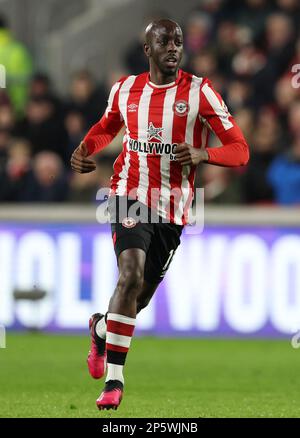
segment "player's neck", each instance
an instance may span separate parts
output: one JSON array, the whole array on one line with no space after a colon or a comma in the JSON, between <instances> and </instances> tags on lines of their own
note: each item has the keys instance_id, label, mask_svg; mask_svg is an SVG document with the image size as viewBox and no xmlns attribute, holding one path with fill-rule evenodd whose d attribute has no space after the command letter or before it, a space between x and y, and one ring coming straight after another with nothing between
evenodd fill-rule
<instances>
[{"instance_id":1,"label":"player's neck","mask_svg":"<svg viewBox=\"0 0 300 438\"><path fill-rule=\"evenodd\" d=\"M158 85L166 85L176 81L176 80L178 76L178 70L173 74L175 75L164 75L160 70L153 68L150 67L150 73L149 71L150 76L150 80L153 84Z\"/></svg>"}]
</instances>

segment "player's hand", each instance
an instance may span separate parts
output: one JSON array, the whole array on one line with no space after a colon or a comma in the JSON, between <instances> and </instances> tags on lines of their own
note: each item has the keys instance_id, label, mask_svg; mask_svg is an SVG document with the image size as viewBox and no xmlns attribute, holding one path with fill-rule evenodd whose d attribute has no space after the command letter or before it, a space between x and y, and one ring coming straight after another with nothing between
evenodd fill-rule
<instances>
[{"instance_id":1,"label":"player's hand","mask_svg":"<svg viewBox=\"0 0 300 438\"><path fill-rule=\"evenodd\" d=\"M96 168L96 163L93 161L87 158L88 156L88 150L86 145L83 141L80 144L75 150L72 155L71 160L71 166L73 170L79 173L88 173L94 171Z\"/></svg>"},{"instance_id":2,"label":"player's hand","mask_svg":"<svg viewBox=\"0 0 300 438\"><path fill-rule=\"evenodd\" d=\"M202 162L206 161L209 159L208 154L205 149L198 149L193 147L193 146L186 143L181 143L177 145L175 153L176 159L182 166L185 165L197 165Z\"/></svg>"}]
</instances>

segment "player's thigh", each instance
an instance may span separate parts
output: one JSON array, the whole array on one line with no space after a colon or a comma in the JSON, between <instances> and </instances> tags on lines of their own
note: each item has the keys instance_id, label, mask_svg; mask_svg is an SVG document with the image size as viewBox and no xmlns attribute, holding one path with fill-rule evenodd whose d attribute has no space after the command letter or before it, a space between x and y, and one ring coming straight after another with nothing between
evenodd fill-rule
<instances>
[{"instance_id":1,"label":"player's thigh","mask_svg":"<svg viewBox=\"0 0 300 438\"><path fill-rule=\"evenodd\" d=\"M146 259L145 266L144 279L151 284L159 284L163 279L171 263L177 249L180 243L180 238L183 227L178 225L172 224L158 223L160 224L155 224L154 231L154 235L152 239Z\"/></svg>"}]
</instances>

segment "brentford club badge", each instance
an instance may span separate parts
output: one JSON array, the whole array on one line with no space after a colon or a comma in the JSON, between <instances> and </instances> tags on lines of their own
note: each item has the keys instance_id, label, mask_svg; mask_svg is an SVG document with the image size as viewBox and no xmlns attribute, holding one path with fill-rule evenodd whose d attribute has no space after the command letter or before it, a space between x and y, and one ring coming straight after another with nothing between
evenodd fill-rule
<instances>
[{"instance_id":1,"label":"brentford club badge","mask_svg":"<svg viewBox=\"0 0 300 438\"><path fill-rule=\"evenodd\" d=\"M127 228L132 228L136 225L136 221L135 219L130 217L127 217L122 220L122 225Z\"/></svg>"},{"instance_id":2,"label":"brentford club badge","mask_svg":"<svg viewBox=\"0 0 300 438\"><path fill-rule=\"evenodd\" d=\"M173 105L173 110L175 113L177 115L181 117L186 116L188 113L190 109L188 102L187 102L183 100L177 100Z\"/></svg>"}]
</instances>

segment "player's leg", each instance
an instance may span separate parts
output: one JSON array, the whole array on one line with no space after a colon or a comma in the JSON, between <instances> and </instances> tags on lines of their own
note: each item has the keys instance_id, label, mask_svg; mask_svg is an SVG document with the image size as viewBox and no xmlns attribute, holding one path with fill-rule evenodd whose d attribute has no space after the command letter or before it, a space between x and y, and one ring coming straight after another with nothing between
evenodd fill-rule
<instances>
[{"instance_id":1,"label":"player's leg","mask_svg":"<svg viewBox=\"0 0 300 438\"><path fill-rule=\"evenodd\" d=\"M119 275L118 281L113 295L110 300L107 317L107 324L106 343L108 370L106 378L106 382L112 380L119 380L124 384L123 369L133 333L135 325L137 310L137 297L141 292L143 284L144 272L144 267L146 258L146 254L141 248L130 248L122 252L118 257Z\"/></svg>"},{"instance_id":2,"label":"player's leg","mask_svg":"<svg viewBox=\"0 0 300 438\"><path fill-rule=\"evenodd\" d=\"M100 379L105 374L107 361L106 344L106 339L107 325L106 321L107 315L97 313L92 315L89 322L89 326L91 335L91 346L87 361L91 376L96 379ZM152 284L144 280L141 290L138 295L137 298L136 308L137 314L148 305L156 290L159 284L160 283Z\"/></svg>"},{"instance_id":3,"label":"player's leg","mask_svg":"<svg viewBox=\"0 0 300 438\"><path fill-rule=\"evenodd\" d=\"M118 210L117 213L116 221L112 223L112 233L115 251L117 257L119 272L119 279L115 290L110 302L106 320L107 325L106 336L107 368L106 385L103 392L97 402L97 406L101 409L113 407L117 407L121 400L124 382L123 369L133 333L135 325L135 320L137 312L137 298L142 290L144 278L144 268L146 257L153 233L153 226L148 223L144 223L134 219L125 209L125 218L122 210ZM123 202L121 199L117 202Z\"/></svg>"},{"instance_id":4,"label":"player's leg","mask_svg":"<svg viewBox=\"0 0 300 438\"><path fill-rule=\"evenodd\" d=\"M109 209L114 247L117 259L119 264L119 257L122 252L130 248L138 248L147 251L151 238L151 230L147 224L136 223L135 225L128 225L129 208L135 201L129 200L125 197L111 197L109 200ZM107 320L107 314L96 313L91 317L89 322L91 341L91 345L87 361L90 374L93 378L98 379L104 376L106 369L106 342Z\"/></svg>"},{"instance_id":5,"label":"player's leg","mask_svg":"<svg viewBox=\"0 0 300 438\"><path fill-rule=\"evenodd\" d=\"M141 248L130 248L122 252L118 257L119 277L114 293L110 301L107 316L106 350L107 352L107 371L106 382L104 390L97 401L97 405L99 409L118 408L122 398L124 381L123 370L130 345L132 336L134 331L137 311L137 297L142 290L144 274L144 266L146 258L146 254Z\"/></svg>"}]
</instances>

